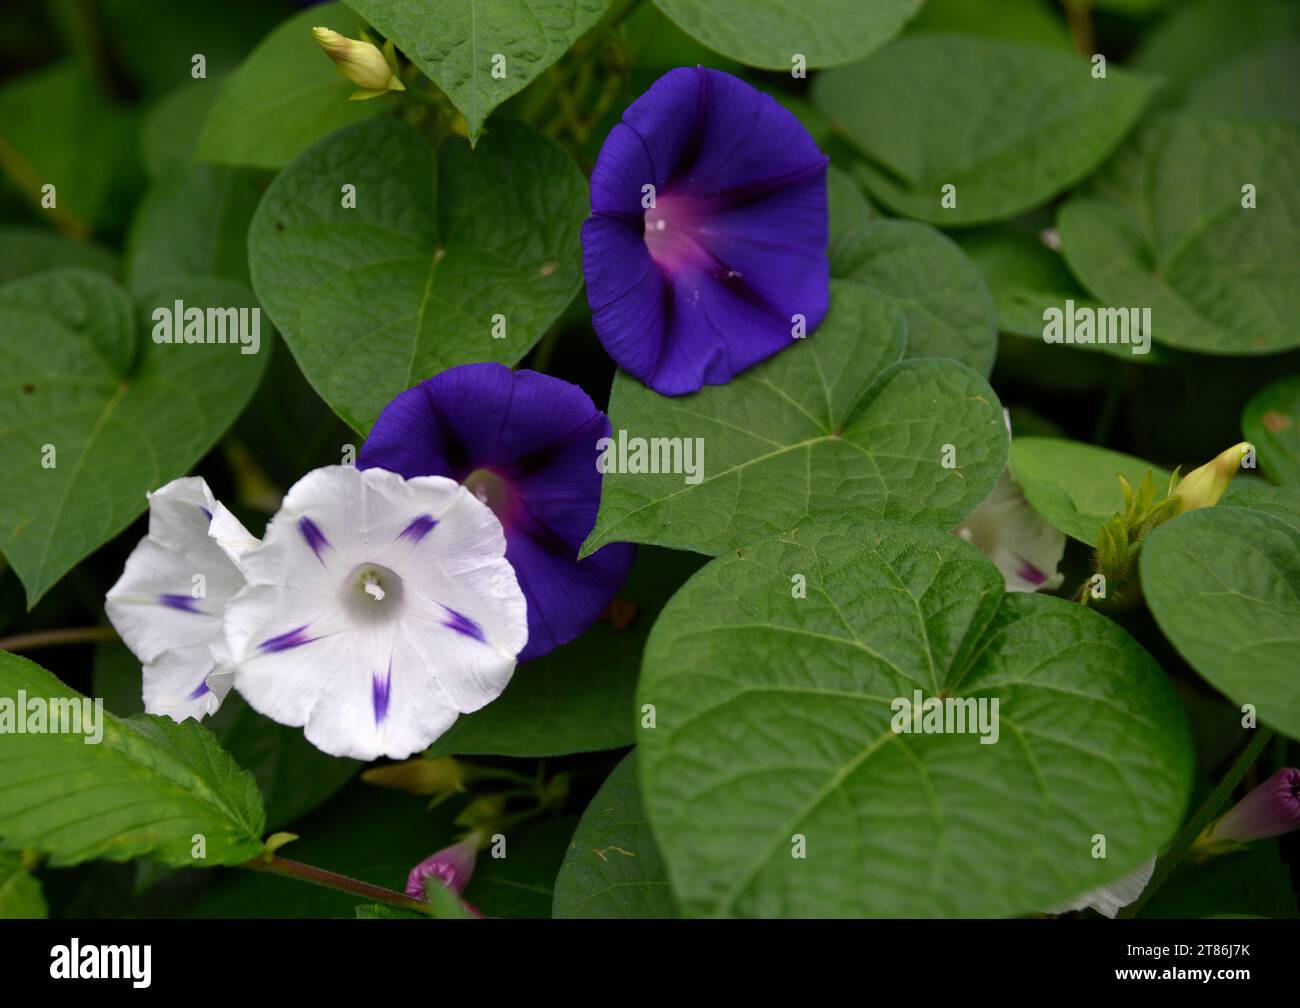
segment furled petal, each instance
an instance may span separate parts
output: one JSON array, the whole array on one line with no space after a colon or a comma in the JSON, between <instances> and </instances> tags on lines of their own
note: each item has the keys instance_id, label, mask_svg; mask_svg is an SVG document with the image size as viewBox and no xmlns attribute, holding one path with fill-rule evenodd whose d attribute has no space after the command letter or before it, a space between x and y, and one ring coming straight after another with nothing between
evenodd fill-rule
<instances>
[{"instance_id":1,"label":"furled petal","mask_svg":"<svg viewBox=\"0 0 1300 1008\"><path fill-rule=\"evenodd\" d=\"M1216 823L1209 834L1212 840L1240 843L1282 835L1300 828L1300 768L1284 767L1253 789Z\"/></svg>"},{"instance_id":2,"label":"furled petal","mask_svg":"<svg viewBox=\"0 0 1300 1008\"><path fill-rule=\"evenodd\" d=\"M143 666L143 697L145 709L149 713L168 716L177 721L193 718L199 720L217 711L229 690L231 683L230 671L222 667L207 643L198 643L167 650Z\"/></svg>"},{"instance_id":3,"label":"furled petal","mask_svg":"<svg viewBox=\"0 0 1300 1008\"><path fill-rule=\"evenodd\" d=\"M1153 854L1148 860L1132 871L1113 882L1086 893L1064 905L1044 912L1058 914L1090 908L1109 918L1115 918L1119 910L1138 899L1150 880L1157 858Z\"/></svg>"},{"instance_id":4,"label":"furled petal","mask_svg":"<svg viewBox=\"0 0 1300 1008\"><path fill-rule=\"evenodd\" d=\"M601 488L596 442L610 433L609 422L579 387L529 370L514 372L499 364L473 364L450 369L399 395L379 416L358 460L361 468L376 466L410 477L434 474L462 481L486 469L498 488L488 499L504 528L509 559L528 603L529 638L519 661L537 657L583 633L602 613L625 580L635 553L629 544L611 544L581 562L575 558L595 522Z\"/></svg>"},{"instance_id":5,"label":"furled petal","mask_svg":"<svg viewBox=\"0 0 1300 1008\"><path fill-rule=\"evenodd\" d=\"M213 647L221 648L221 622L228 601L245 582L231 558L258 541L215 499L201 477L177 479L149 495L149 532L129 557L123 573L106 597L105 610L115 629L143 665L143 692L146 711L182 720L187 717L201 718L216 711L228 688L228 680L213 681L212 674L223 666Z\"/></svg>"},{"instance_id":6,"label":"furled petal","mask_svg":"<svg viewBox=\"0 0 1300 1008\"><path fill-rule=\"evenodd\" d=\"M815 329L828 309L829 285L826 159L797 119L773 99L727 73L698 67L670 71L629 107L602 147L590 184L592 215L583 227L584 271L595 330L612 357L626 370L662 394L677 395L722 382L792 344L797 317L807 333Z\"/></svg>"},{"instance_id":7,"label":"furled petal","mask_svg":"<svg viewBox=\"0 0 1300 1008\"><path fill-rule=\"evenodd\" d=\"M429 880L435 879L457 895L463 893L473 874L479 845L482 840L480 833L472 832L469 836L455 844L437 851L411 869L408 875L406 894L421 901L427 898L426 889Z\"/></svg>"},{"instance_id":8,"label":"furled petal","mask_svg":"<svg viewBox=\"0 0 1300 1008\"><path fill-rule=\"evenodd\" d=\"M505 554L505 539L493 512L452 480L432 475L408 480L387 470L333 466L311 472L289 490L261 545L245 554L241 563L249 583L228 606L225 632L236 667L234 685L255 709L281 723L304 727L307 739L327 753L364 759L403 758L429 745L463 713L480 708L504 690L526 638L526 604Z\"/></svg>"},{"instance_id":9,"label":"furled petal","mask_svg":"<svg viewBox=\"0 0 1300 1008\"><path fill-rule=\"evenodd\" d=\"M1008 591L1026 592L1055 590L1063 581L1064 575L1056 571L1065 551L1065 536L1040 516L1026 500L1018 484L1005 471L989 497L976 508L956 531L962 537L988 555L1003 574Z\"/></svg>"}]
</instances>

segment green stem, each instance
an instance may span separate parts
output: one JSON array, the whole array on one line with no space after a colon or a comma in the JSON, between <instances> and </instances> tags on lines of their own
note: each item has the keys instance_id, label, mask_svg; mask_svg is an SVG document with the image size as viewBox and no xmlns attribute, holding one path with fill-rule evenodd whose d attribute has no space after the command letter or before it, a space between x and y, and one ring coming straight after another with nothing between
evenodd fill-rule
<instances>
[{"instance_id":1,"label":"green stem","mask_svg":"<svg viewBox=\"0 0 1300 1008\"><path fill-rule=\"evenodd\" d=\"M45 647L74 644L106 642L117 639L117 634L112 626L96 626L32 632L0 638L0 650L14 652L34 650Z\"/></svg>"},{"instance_id":2,"label":"green stem","mask_svg":"<svg viewBox=\"0 0 1300 1008\"><path fill-rule=\"evenodd\" d=\"M1087 58L1093 56L1096 52L1089 0L1064 0L1070 34L1076 51Z\"/></svg>"},{"instance_id":3,"label":"green stem","mask_svg":"<svg viewBox=\"0 0 1300 1008\"><path fill-rule=\"evenodd\" d=\"M254 858L237 866L244 868L296 879L377 902L429 916L430 908L427 904L402 893L303 863L275 856Z\"/></svg>"},{"instance_id":4,"label":"green stem","mask_svg":"<svg viewBox=\"0 0 1300 1008\"><path fill-rule=\"evenodd\" d=\"M1227 773L1180 832L1157 863L1150 881L1139 898L1121 911L1120 917L1131 918L1137 914L1161 885L1166 881L1210 822L1214 819L1237 785L1273 737L1272 729L1256 729L1255 736L1238 757Z\"/></svg>"}]
</instances>

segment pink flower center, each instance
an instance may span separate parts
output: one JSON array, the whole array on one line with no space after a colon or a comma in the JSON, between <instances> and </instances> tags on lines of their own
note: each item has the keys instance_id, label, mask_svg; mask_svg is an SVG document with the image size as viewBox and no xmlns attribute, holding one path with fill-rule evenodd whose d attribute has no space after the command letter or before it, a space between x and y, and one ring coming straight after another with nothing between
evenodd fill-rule
<instances>
[{"instance_id":1,"label":"pink flower center","mask_svg":"<svg viewBox=\"0 0 1300 1008\"><path fill-rule=\"evenodd\" d=\"M698 215L685 198L662 194L657 197L655 206L646 210L644 217L644 240L653 260L664 270L673 270L706 257L698 239Z\"/></svg>"}]
</instances>

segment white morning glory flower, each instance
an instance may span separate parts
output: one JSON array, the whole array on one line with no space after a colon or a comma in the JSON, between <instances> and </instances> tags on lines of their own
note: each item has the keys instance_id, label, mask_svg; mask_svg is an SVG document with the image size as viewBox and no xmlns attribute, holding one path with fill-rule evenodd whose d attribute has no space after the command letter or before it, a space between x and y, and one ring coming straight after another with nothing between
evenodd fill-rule
<instances>
[{"instance_id":1,"label":"white morning glory flower","mask_svg":"<svg viewBox=\"0 0 1300 1008\"><path fill-rule=\"evenodd\" d=\"M143 665L143 697L146 711L180 720L201 718L216 711L230 688L231 674L226 657L222 621L226 604L245 583L234 561L258 542L215 497L201 477L176 479L149 495L149 532L128 558L123 574L107 595L104 609L119 635Z\"/></svg>"},{"instance_id":2,"label":"white morning glory flower","mask_svg":"<svg viewBox=\"0 0 1300 1008\"><path fill-rule=\"evenodd\" d=\"M1065 551L1065 536L1041 517L1025 498L1021 488L1005 471L989 497L979 504L956 531L959 536L977 547L991 558L1003 575L1008 592L1052 591L1063 583L1064 576L1057 569Z\"/></svg>"},{"instance_id":3,"label":"white morning glory flower","mask_svg":"<svg viewBox=\"0 0 1300 1008\"><path fill-rule=\"evenodd\" d=\"M1021 488L1007 468L1002 474L992 493L953 531L990 557L1003 575L1007 590L1015 592L1053 591L1063 583L1064 577L1057 569L1065 550L1066 536L1040 516L1025 498ZM1004 409L1004 420L1010 433L1010 416Z\"/></svg>"},{"instance_id":4,"label":"white morning glory flower","mask_svg":"<svg viewBox=\"0 0 1300 1008\"><path fill-rule=\"evenodd\" d=\"M1153 854L1149 859L1131 872L1109 884L1087 892L1062 906L1046 911L1055 915L1090 908L1109 918L1115 918L1120 909L1137 900L1151 879L1157 856Z\"/></svg>"},{"instance_id":5,"label":"white morning glory flower","mask_svg":"<svg viewBox=\"0 0 1300 1008\"><path fill-rule=\"evenodd\" d=\"M526 603L506 554L502 525L487 506L450 478L429 476L407 479L386 470L333 466L311 472L291 488L259 547L242 556L241 566L248 583L226 609L226 637L236 664L235 687L254 709L281 723L305 727L306 738L326 753L368 760L384 755L398 760L426 747L451 726L459 714L477 710L501 694L527 639Z\"/></svg>"}]
</instances>

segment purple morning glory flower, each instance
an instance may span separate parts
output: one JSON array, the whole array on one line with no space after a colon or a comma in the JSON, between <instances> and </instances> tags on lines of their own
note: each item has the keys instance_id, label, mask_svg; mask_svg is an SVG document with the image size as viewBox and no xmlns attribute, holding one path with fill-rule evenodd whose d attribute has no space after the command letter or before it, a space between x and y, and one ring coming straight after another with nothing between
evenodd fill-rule
<instances>
[{"instance_id":1,"label":"purple morning glory flower","mask_svg":"<svg viewBox=\"0 0 1300 1008\"><path fill-rule=\"evenodd\" d=\"M601 488L596 441L610 434L610 421L578 386L529 370L512 371L501 364L485 363L454 367L398 395L378 418L359 457L359 468L383 468L410 478L423 475L447 476L462 483L492 508L503 526L507 545L506 557L514 569L527 603L528 641L518 660L534 659L581 634L601 615L627 577L635 552L631 544L611 543L579 563L577 553L595 523ZM472 626L461 630L472 636Z\"/></svg>"},{"instance_id":2,"label":"purple morning glory flower","mask_svg":"<svg viewBox=\"0 0 1300 1008\"><path fill-rule=\"evenodd\" d=\"M710 384L721 384L791 344L799 319L810 334L824 317L829 299L827 159L795 117L770 97L727 73L699 67L673 69L630 105L603 145L589 185L592 213L583 226L584 272L595 331L617 364L663 395L682 395Z\"/></svg>"}]
</instances>

